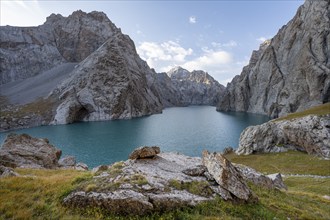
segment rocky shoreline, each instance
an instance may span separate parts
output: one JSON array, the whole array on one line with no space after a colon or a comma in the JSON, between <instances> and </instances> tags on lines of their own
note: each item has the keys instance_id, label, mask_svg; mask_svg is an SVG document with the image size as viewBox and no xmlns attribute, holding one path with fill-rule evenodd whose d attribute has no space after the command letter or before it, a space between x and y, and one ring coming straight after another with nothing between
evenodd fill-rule
<instances>
[{"instance_id":1,"label":"rocky shoreline","mask_svg":"<svg viewBox=\"0 0 330 220\"><path fill-rule=\"evenodd\" d=\"M194 206L202 202L213 200L218 196L226 201L230 200L256 203L258 199L248 186L246 182L251 182L261 187L270 188L286 189L280 174L272 175L264 175L251 168L241 165L233 164L220 153L211 153L204 151L202 157L191 157L176 153L167 153L161 152L158 146L152 147L141 147L132 152L128 160L119 162L109 165L102 165L92 169L92 177L80 182L72 192L63 199L63 205L70 207L96 207L103 208L112 213L124 215L128 214L143 215L156 211L167 211L186 206ZM49 169L69 169L88 170L87 166L81 163L76 163L75 158L70 156L60 159L61 151L52 145L45 139L34 138L24 134L18 135L10 134L0 149L0 177L19 176L12 168Z\"/></svg>"},{"instance_id":2,"label":"rocky shoreline","mask_svg":"<svg viewBox=\"0 0 330 220\"><path fill-rule=\"evenodd\" d=\"M240 155L242 154L246 155L256 153L282 152L290 150L296 150L306 152L306 153L326 158L330 158L330 114L322 116L314 115L309 115L304 117L287 120L273 120L263 124L246 128L241 134L239 142L239 146L235 153Z\"/></svg>"}]
</instances>

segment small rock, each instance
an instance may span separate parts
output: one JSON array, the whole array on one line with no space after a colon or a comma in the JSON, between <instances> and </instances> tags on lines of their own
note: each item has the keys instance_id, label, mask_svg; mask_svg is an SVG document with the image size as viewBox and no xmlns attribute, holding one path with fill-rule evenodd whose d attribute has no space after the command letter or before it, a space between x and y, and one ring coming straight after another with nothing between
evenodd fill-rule
<instances>
[{"instance_id":1,"label":"small rock","mask_svg":"<svg viewBox=\"0 0 330 220\"><path fill-rule=\"evenodd\" d=\"M274 173L276 174L271 174L266 176L271 179L275 187L279 189L283 189L287 190L287 186L284 183L283 178L282 180L282 175L279 173Z\"/></svg>"},{"instance_id":2,"label":"small rock","mask_svg":"<svg viewBox=\"0 0 330 220\"><path fill-rule=\"evenodd\" d=\"M59 163L60 166L65 167L72 167L76 165L76 161L75 157L71 156L66 156L62 158L61 158L58 163Z\"/></svg>"},{"instance_id":3,"label":"small rock","mask_svg":"<svg viewBox=\"0 0 330 220\"><path fill-rule=\"evenodd\" d=\"M329 195L328 195L321 196L325 199L330 200L330 196Z\"/></svg>"},{"instance_id":4,"label":"small rock","mask_svg":"<svg viewBox=\"0 0 330 220\"><path fill-rule=\"evenodd\" d=\"M182 171L185 174L191 176L204 176L205 171L207 171L206 167L202 165L198 165L195 167L186 169Z\"/></svg>"},{"instance_id":5,"label":"small rock","mask_svg":"<svg viewBox=\"0 0 330 220\"><path fill-rule=\"evenodd\" d=\"M96 173L101 171L105 171L108 170L109 167L106 165L102 165L95 167L92 169L92 173Z\"/></svg>"},{"instance_id":6,"label":"small rock","mask_svg":"<svg viewBox=\"0 0 330 220\"><path fill-rule=\"evenodd\" d=\"M227 147L223 149L223 153L224 155L234 152L233 148L231 147Z\"/></svg>"},{"instance_id":7,"label":"small rock","mask_svg":"<svg viewBox=\"0 0 330 220\"><path fill-rule=\"evenodd\" d=\"M15 171L11 168L0 165L0 178L3 177L16 176L20 176L18 173L14 172Z\"/></svg>"},{"instance_id":8,"label":"small rock","mask_svg":"<svg viewBox=\"0 0 330 220\"><path fill-rule=\"evenodd\" d=\"M143 146L145 147L140 147L136 149L129 155L129 159L133 159L131 160L138 159L153 158L155 156L160 153L160 148L156 146L149 147L147 146Z\"/></svg>"},{"instance_id":9,"label":"small rock","mask_svg":"<svg viewBox=\"0 0 330 220\"><path fill-rule=\"evenodd\" d=\"M76 164L75 167L76 170L87 171L88 170L88 166L85 164L80 162Z\"/></svg>"}]
</instances>

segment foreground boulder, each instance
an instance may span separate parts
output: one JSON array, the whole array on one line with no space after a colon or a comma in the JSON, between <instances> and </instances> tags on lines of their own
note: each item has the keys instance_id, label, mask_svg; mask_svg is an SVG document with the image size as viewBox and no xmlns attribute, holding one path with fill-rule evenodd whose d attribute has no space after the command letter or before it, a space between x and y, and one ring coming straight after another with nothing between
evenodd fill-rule
<instances>
[{"instance_id":1,"label":"foreground boulder","mask_svg":"<svg viewBox=\"0 0 330 220\"><path fill-rule=\"evenodd\" d=\"M28 168L54 168L59 166L58 161L61 155L61 151L49 143L47 139L38 138L34 138L26 134L9 134L0 149L0 165L13 168L17 167Z\"/></svg>"},{"instance_id":2,"label":"foreground boulder","mask_svg":"<svg viewBox=\"0 0 330 220\"><path fill-rule=\"evenodd\" d=\"M202 202L213 200L218 196L225 200L231 200L249 202L255 202L256 198L250 189L246 185L245 181L251 181L248 176L245 178L243 173L220 154L211 154L205 151L202 158L196 157L191 157L175 153L159 153L151 158L149 157L143 159L135 157L126 161L118 162L109 166L104 165L93 168L93 178L81 182L74 191L69 194L63 201L63 204L70 207L87 208L101 208L105 211L110 213L124 215L143 215L157 211L167 211L186 206L194 206ZM140 152L144 148L139 148L133 152ZM273 183L271 179L265 177L269 183ZM153 150L151 146L144 149Z\"/></svg>"},{"instance_id":3,"label":"foreground boulder","mask_svg":"<svg viewBox=\"0 0 330 220\"><path fill-rule=\"evenodd\" d=\"M240 172L222 155L218 153L210 153L207 151L203 151L203 164L207 169L212 176L222 189L228 191L228 193L236 197L241 200L248 201L253 198L253 193L246 184Z\"/></svg>"},{"instance_id":4,"label":"foreground boulder","mask_svg":"<svg viewBox=\"0 0 330 220\"><path fill-rule=\"evenodd\" d=\"M239 147L236 151L237 154L249 154L261 152L281 152L289 150L289 149L303 151L315 155L328 158L330 157L330 115L320 116L310 115L304 117L288 120L270 121L261 125L251 126L245 129L240 136Z\"/></svg>"}]
</instances>

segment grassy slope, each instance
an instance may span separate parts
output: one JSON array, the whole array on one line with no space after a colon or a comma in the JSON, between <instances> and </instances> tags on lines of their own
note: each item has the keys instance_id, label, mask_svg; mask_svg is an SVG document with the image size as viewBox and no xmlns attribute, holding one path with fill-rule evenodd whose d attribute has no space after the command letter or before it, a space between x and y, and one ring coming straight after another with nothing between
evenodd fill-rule
<instances>
[{"instance_id":1,"label":"grassy slope","mask_svg":"<svg viewBox=\"0 0 330 220\"><path fill-rule=\"evenodd\" d=\"M292 219L330 219L330 201L321 197L325 195L330 195L330 179L321 179L294 177L289 177L284 180L290 189L288 191L268 190L253 186L251 186L253 190L259 198L258 204L240 204L229 202L225 202L219 199L213 202L202 204L194 208L187 208L165 213L155 213L154 215L141 218L131 217L131 219L243 219L287 219L288 216ZM99 210L94 209L76 210L69 210L62 206L60 202L62 198L70 192L80 181L91 177L90 172L84 172L69 170L30 170L18 169L17 172L24 175L32 175L29 177L10 177L0 179L0 218L6 219L10 218L17 219L98 219L102 218L115 219L126 219L129 217L108 216ZM299 170L300 174L310 174L329 175L330 161L323 160L297 152L290 152L288 153L260 155L241 156L229 155L232 161L245 164L268 173L280 172L285 173L294 173ZM306 169L305 161L312 161L309 163L310 169ZM273 164L267 167L266 164ZM318 165L317 160L322 166ZM256 157L260 158L256 161Z\"/></svg>"},{"instance_id":2,"label":"grassy slope","mask_svg":"<svg viewBox=\"0 0 330 220\"><path fill-rule=\"evenodd\" d=\"M282 117L274 120L274 121L289 120L291 119L303 117L309 115L323 115L330 114L330 102L317 106L313 107L304 111L292 113L287 115L287 116Z\"/></svg>"}]
</instances>

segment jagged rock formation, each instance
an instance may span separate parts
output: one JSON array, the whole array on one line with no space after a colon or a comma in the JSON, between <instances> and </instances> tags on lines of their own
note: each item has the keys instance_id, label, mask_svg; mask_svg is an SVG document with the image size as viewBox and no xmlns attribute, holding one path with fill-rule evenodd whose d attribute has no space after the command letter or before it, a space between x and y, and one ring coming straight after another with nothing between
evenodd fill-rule
<instances>
[{"instance_id":1,"label":"jagged rock formation","mask_svg":"<svg viewBox=\"0 0 330 220\"><path fill-rule=\"evenodd\" d=\"M303 151L315 155L328 158L330 157L330 115L322 116L309 115L304 117L290 120L270 121L261 125L251 126L245 129L241 134L239 143L239 147L236 151L237 154L249 154L261 152L280 152L290 150L288 149Z\"/></svg>"},{"instance_id":2,"label":"jagged rock formation","mask_svg":"<svg viewBox=\"0 0 330 220\"><path fill-rule=\"evenodd\" d=\"M9 134L0 149L0 165L8 167L37 168L54 168L58 167L58 161L60 157L62 152L58 149L49 143L47 139L34 138L26 134Z\"/></svg>"},{"instance_id":3,"label":"jagged rock formation","mask_svg":"<svg viewBox=\"0 0 330 220\"><path fill-rule=\"evenodd\" d=\"M190 72L180 67L176 67L171 70L167 73L161 73L157 74L157 87L163 103L166 106L176 106L199 105L216 105L218 102L220 97L224 91L225 87L219 83L211 76L206 72L199 70Z\"/></svg>"},{"instance_id":4,"label":"jagged rock formation","mask_svg":"<svg viewBox=\"0 0 330 220\"><path fill-rule=\"evenodd\" d=\"M212 200L218 195L225 200L236 200L250 202L254 202L256 199L246 184L244 179L254 182L263 187L275 188L271 179L263 175L252 169L245 168L243 173L220 154L210 154L203 152L203 159L198 157L190 157L176 153L160 153L152 158L129 160L108 166L103 165L93 169L94 175L92 179L86 180L80 183L75 190L68 195L63 201L64 204L71 207L101 207L105 210L114 214L129 215L142 215L158 211L162 212L171 210L186 206L194 206L202 202ZM243 193L237 185L245 187ZM202 166L202 160L205 165L207 166ZM217 172L222 169L222 173ZM280 183L278 188L282 188ZM212 155L218 155L213 158Z\"/></svg>"},{"instance_id":5,"label":"jagged rock formation","mask_svg":"<svg viewBox=\"0 0 330 220\"><path fill-rule=\"evenodd\" d=\"M153 71L150 69L145 61L141 60L136 51L133 41L127 36L122 34L120 30L116 30L118 31L98 49L77 66L67 79L53 91L52 95L58 96L61 102L57 109L53 124L64 124L71 123L75 121L92 121L116 119L127 119L161 112L163 107L157 95L157 90L148 82L147 78L152 78Z\"/></svg>"},{"instance_id":6,"label":"jagged rock formation","mask_svg":"<svg viewBox=\"0 0 330 220\"><path fill-rule=\"evenodd\" d=\"M299 8L294 18L286 25L282 27L274 38L262 44L258 51L254 51L251 58L248 66L244 67L241 75L235 77L228 85L225 94L217 106L217 110L222 111L244 111L263 114L273 117L277 117L290 113L306 109L312 106L324 103L330 101L330 25L330 2L327 0L306 0L303 6Z\"/></svg>"},{"instance_id":7,"label":"jagged rock formation","mask_svg":"<svg viewBox=\"0 0 330 220\"><path fill-rule=\"evenodd\" d=\"M67 156L60 159L62 151L50 144L48 139L44 138L34 138L27 134L18 134L10 133L6 138L3 144L0 148L0 177L3 176L13 175L17 174L10 168L17 168L15 167L25 168L42 169L40 168L53 169L62 168L67 169L88 170L88 166L82 162L76 163L76 159L72 156Z\"/></svg>"},{"instance_id":8,"label":"jagged rock formation","mask_svg":"<svg viewBox=\"0 0 330 220\"><path fill-rule=\"evenodd\" d=\"M67 17L57 14L53 14L49 16L44 24L37 27L22 27L0 26L0 60L1 64L0 73L0 84L3 84L27 78L38 74L43 71L48 70L58 65L69 62L80 62L99 47L118 30L112 22L107 17L103 12L96 12L86 13L81 11L77 11Z\"/></svg>"}]
</instances>

